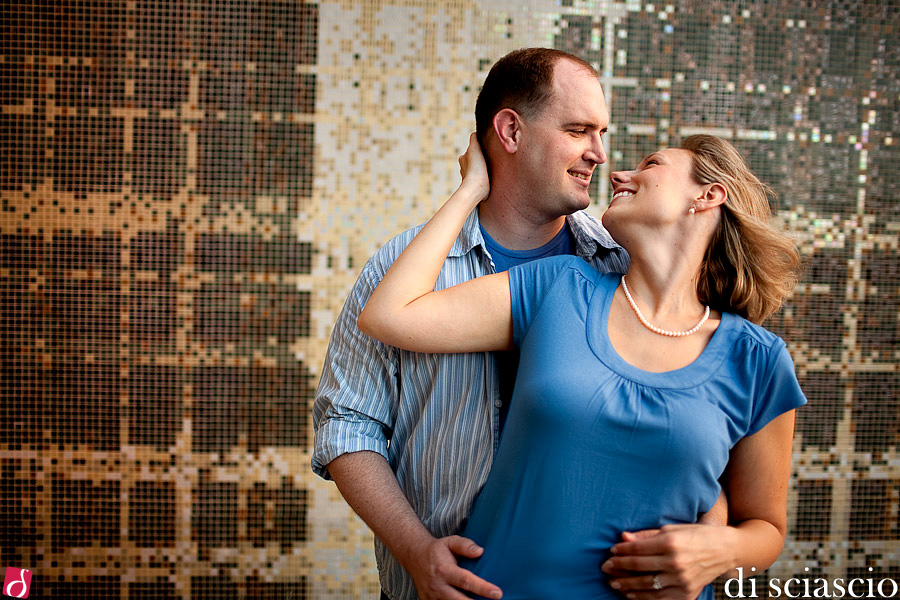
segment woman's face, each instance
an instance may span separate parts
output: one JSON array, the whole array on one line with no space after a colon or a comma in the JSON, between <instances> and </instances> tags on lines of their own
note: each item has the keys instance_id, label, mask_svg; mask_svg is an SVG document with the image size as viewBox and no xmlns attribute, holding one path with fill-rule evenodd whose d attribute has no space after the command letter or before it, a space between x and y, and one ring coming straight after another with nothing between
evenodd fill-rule
<instances>
[{"instance_id":1,"label":"woman's face","mask_svg":"<svg viewBox=\"0 0 900 600\"><path fill-rule=\"evenodd\" d=\"M625 241L616 235L625 236L630 232L639 233L662 232L690 217L689 210L695 201L702 196L703 187L691 179L692 156L689 151L671 148L656 152L643 160L635 170L613 172L610 177L613 187L613 197L602 219L603 224L621 245Z\"/></svg>"}]
</instances>

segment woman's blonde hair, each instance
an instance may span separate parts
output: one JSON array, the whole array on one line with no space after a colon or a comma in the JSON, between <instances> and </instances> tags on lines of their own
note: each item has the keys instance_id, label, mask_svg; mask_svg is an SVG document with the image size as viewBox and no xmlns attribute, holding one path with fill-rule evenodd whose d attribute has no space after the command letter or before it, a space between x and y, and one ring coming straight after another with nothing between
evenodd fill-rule
<instances>
[{"instance_id":1,"label":"woman's blonde hair","mask_svg":"<svg viewBox=\"0 0 900 600\"><path fill-rule=\"evenodd\" d=\"M699 184L719 183L726 188L729 196L721 208L721 221L712 238L702 265L698 285L698 297L714 309L736 313L755 323L761 323L778 309L797 281L800 267L800 258L794 240L774 225L768 197L774 193L752 173L741 155L732 144L718 137L707 135L693 135L684 139L680 147L692 154L692 178Z\"/></svg>"}]
</instances>

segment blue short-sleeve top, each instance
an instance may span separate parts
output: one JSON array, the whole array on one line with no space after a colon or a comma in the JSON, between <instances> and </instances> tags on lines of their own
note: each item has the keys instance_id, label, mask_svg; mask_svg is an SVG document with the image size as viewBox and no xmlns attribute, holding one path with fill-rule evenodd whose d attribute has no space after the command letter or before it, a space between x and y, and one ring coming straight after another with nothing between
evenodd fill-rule
<instances>
[{"instance_id":1,"label":"blue short-sleeve top","mask_svg":"<svg viewBox=\"0 0 900 600\"><path fill-rule=\"evenodd\" d=\"M607 332L609 309L621 276L600 273L579 258L567 256L535 261L509 270L515 343L521 348L520 364L507 424L487 482L477 500L464 533L486 549L481 558L463 565L504 589L504 598L578 599L616 597L600 567L623 533L677 523L692 523L715 504L731 447L743 437L757 432L775 417L806 403L782 339L734 314L726 313L703 353L687 367L664 373L646 372L627 363L612 348Z\"/></svg>"}]
</instances>

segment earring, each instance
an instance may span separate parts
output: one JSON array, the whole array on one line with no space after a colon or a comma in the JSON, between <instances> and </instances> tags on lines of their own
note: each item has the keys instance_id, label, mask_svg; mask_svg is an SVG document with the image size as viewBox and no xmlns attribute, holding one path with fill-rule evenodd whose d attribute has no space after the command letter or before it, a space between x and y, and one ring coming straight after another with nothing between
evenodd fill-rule
<instances>
[{"instance_id":1,"label":"earring","mask_svg":"<svg viewBox=\"0 0 900 600\"><path fill-rule=\"evenodd\" d=\"M692 205L689 210L689 214L695 214L696 210L696 205Z\"/></svg>"}]
</instances>

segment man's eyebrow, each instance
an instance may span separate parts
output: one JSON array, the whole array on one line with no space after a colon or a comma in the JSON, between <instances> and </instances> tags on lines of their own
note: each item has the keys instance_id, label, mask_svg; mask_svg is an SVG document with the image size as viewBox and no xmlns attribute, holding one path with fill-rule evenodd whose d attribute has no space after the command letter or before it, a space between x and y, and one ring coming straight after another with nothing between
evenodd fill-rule
<instances>
[{"instance_id":1,"label":"man's eyebrow","mask_svg":"<svg viewBox=\"0 0 900 600\"><path fill-rule=\"evenodd\" d=\"M593 122L583 121L573 121L562 124L564 128L575 128L598 129L602 135L608 132L608 127L604 127L600 128L597 124Z\"/></svg>"}]
</instances>

